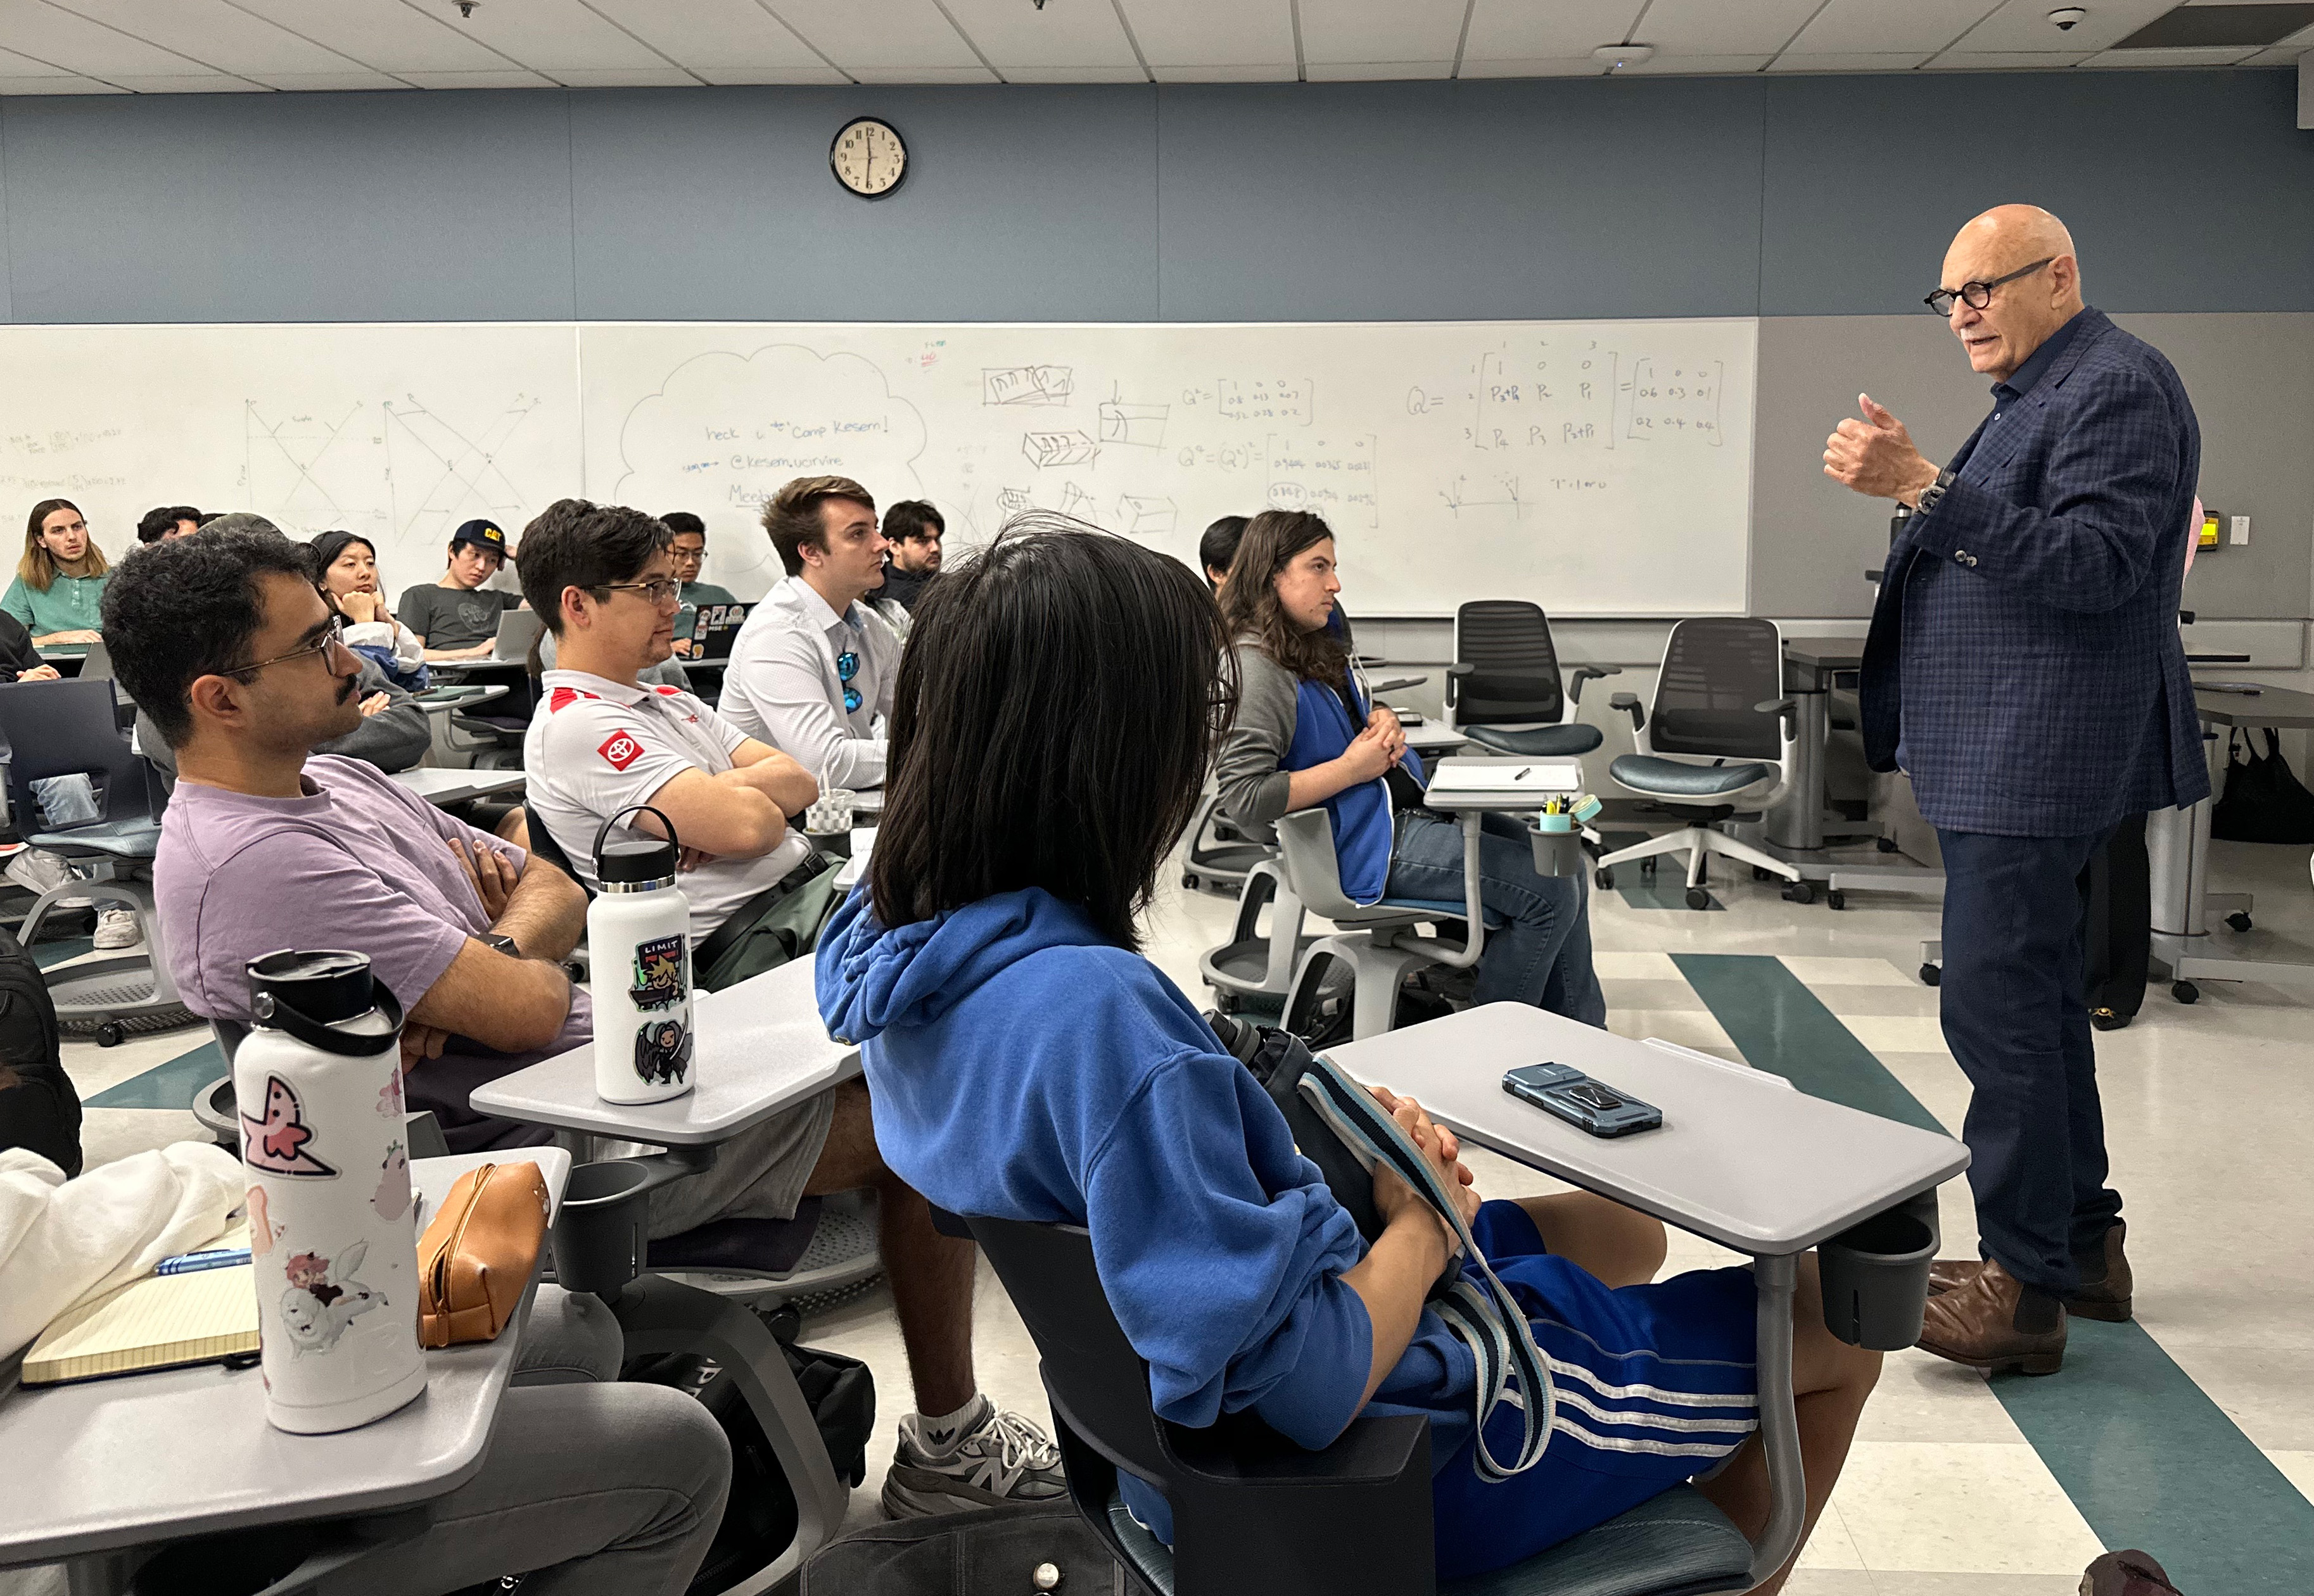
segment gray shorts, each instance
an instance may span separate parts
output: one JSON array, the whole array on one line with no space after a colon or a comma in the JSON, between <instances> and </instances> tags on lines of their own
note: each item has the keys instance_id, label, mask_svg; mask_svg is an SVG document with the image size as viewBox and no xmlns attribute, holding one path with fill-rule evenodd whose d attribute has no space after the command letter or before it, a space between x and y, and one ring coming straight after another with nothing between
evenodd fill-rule
<instances>
[{"instance_id":1,"label":"gray shorts","mask_svg":"<svg viewBox=\"0 0 2314 1596\"><path fill-rule=\"evenodd\" d=\"M737 1217L792 1220L820 1156L833 1122L836 1092L833 1088L781 1112L718 1145L716 1163L705 1172L653 1189L649 1195L649 1235L655 1239L676 1235L718 1218Z\"/></svg>"}]
</instances>

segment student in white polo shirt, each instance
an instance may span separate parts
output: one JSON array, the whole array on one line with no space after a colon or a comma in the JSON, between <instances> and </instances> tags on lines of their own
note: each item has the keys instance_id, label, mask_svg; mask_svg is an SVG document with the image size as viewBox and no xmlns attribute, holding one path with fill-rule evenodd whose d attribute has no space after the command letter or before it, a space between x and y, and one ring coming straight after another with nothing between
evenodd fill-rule
<instances>
[{"instance_id":1,"label":"student in white polo shirt","mask_svg":"<svg viewBox=\"0 0 2314 1596\"><path fill-rule=\"evenodd\" d=\"M879 531L872 497L860 483L846 477L825 476L793 480L782 488L764 510L763 523L788 574L749 614L734 642L719 707L741 729L791 755L834 787L876 788L883 781L886 750L880 722L889 715L902 645L889 623L862 601L883 585L886 542Z\"/></svg>"},{"instance_id":2,"label":"student in white polo shirt","mask_svg":"<svg viewBox=\"0 0 2314 1596\"><path fill-rule=\"evenodd\" d=\"M680 589L667 526L639 510L568 499L552 504L524 531L520 570L526 596L558 638L558 666L542 677L546 697L526 740L526 763L534 839L542 823L590 886L596 885L591 846L605 817L644 801L666 812L687 853L683 886L692 904L694 973L711 986L701 951L726 924L753 924L755 900L802 876L808 879L787 898L808 897L835 873L803 863L811 851L784 821L816 797L815 780L792 760L732 727L684 690L638 683L638 670L669 657ZM892 1177L878 1153L868 1090L855 1079L723 1142L714 1167L662 1190L681 1210L653 1208L653 1235L666 1235L721 1215L791 1218L801 1197L873 1184L879 1193L879 1239L920 1411L904 1417L882 1502L894 1517L1061 1502L1065 1487L1057 1449L1028 1420L996 1408L976 1387L970 1345L975 1248L937 1233L923 1198ZM651 816L635 816L635 831L666 834Z\"/></svg>"}]
</instances>

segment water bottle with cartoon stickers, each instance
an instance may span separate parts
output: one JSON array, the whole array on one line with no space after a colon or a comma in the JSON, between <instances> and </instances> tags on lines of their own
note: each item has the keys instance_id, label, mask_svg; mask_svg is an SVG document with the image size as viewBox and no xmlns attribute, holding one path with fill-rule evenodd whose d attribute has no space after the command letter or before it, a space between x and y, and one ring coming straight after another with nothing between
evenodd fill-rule
<instances>
[{"instance_id":1,"label":"water bottle with cartoon stickers","mask_svg":"<svg viewBox=\"0 0 2314 1596\"><path fill-rule=\"evenodd\" d=\"M634 806L605 818L592 850L598 891L587 912L587 934L593 980L596 1079L598 1096L608 1103L641 1104L673 1098L694 1089L690 906L677 883L680 847L672 821L655 807ZM667 835L608 842L609 833L622 817L640 811L656 816Z\"/></svg>"},{"instance_id":2,"label":"water bottle with cartoon stickers","mask_svg":"<svg viewBox=\"0 0 2314 1596\"><path fill-rule=\"evenodd\" d=\"M282 951L250 962L253 1027L235 1052L234 1072L245 1169L268 1421L296 1434L353 1429L396 1410L423 1391L427 1377L416 1330L420 1305L411 1186L399 1042L403 1014L390 990L374 981L367 957L349 951Z\"/></svg>"}]
</instances>

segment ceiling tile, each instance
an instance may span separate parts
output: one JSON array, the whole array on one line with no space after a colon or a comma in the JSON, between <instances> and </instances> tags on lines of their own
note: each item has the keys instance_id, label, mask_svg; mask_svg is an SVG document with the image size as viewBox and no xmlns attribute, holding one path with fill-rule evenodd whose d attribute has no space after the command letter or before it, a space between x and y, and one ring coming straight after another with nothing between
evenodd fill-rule
<instances>
[{"instance_id":1,"label":"ceiling tile","mask_svg":"<svg viewBox=\"0 0 2314 1596\"><path fill-rule=\"evenodd\" d=\"M1646 63L1623 66L1614 75L1710 75L1755 73L1765 67L1773 57L1764 54L1739 55L1685 55L1660 50Z\"/></svg>"},{"instance_id":2,"label":"ceiling tile","mask_svg":"<svg viewBox=\"0 0 2314 1596\"><path fill-rule=\"evenodd\" d=\"M1659 53L1702 57L1772 56L1780 50L1820 7L1824 0L1655 0L1629 38L1656 46Z\"/></svg>"},{"instance_id":3,"label":"ceiling tile","mask_svg":"<svg viewBox=\"0 0 2314 1596\"><path fill-rule=\"evenodd\" d=\"M593 9L637 36L672 60L714 82L843 81L795 33L753 0L588 0ZM741 72L786 74L792 71L814 75L806 76L737 76Z\"/></svg>"},{"instance_id":4,"label":"ceiling tile","mask_svg":"<svg viewBox=\"0 0 2314 1596\"><path fill-rule=\"evenodd\" d=\"M1143 83L1150 80L1139 65L1086 66L1029 66L1000 62L1008 82L1025 84L1114 83Z\"/></svg>"},{"instance_id":5,"label":"ceiling tile","mask_svg":"<svg viewBox=\"0 0 2314 1596\"><path fill-rule=\"evenodd\" d=\"M416 73L464 73L507 70L511 64L466 34L457 31L436 17L393 0L233 0L236 6L379 71L407 76Z\"/></svg>"},{"instance_id":6,"label":"ceiling tile","mask_svg":"<svg viewBox=\"0 0 2314 1596\"><path fill-rule=\"evenodd\" d=\"M2258 52L2256 47L2224 46L2187 48L2115 49L2099 52L2081 64L2088 68L2142 68L2230 66Z\"/></svg>"},{"instance_id":7,"label":"ceiling tile","mask_svg":"<svg viewBox=\"0 0 2314 1596\"><path fill-rule=\"evenodd\" d=\"M2010 52L2034 53L2078 51L2084 55L2109 47L2173 7L2176 0L2095 0L2087 5L2088 16L2070 31L2061 31L2047 20L2054 0L2008 0L1956 43L1955 48L1974 54Z\"/></svg>"},{"instance_id":8,"label":"ceiling tile","mask_svg":"<svg viewBox=\"0 0 2314 1596\"><path fill-rule=\"evenodd\" d=\"M1161 67L1273 66L1297 59L1289 0L1117 0L1153 71ZM1194 81L1235 81L1211 77Z\"/></svg>"},{"instance_id":9,"label":"ceiling tile","mask_svg":"<svg viewBox=\"0 0 2314 1596\"><path fill-rule=\"evenodd\" d=\"M63 67L0 48L0 78L11 79L39 76L74 77L78 75Z\"/></svg>"},{"instance_id":10,"label":"ceiling tile","mask_svg":"<svg viewBox=\"0 0 2314 1596\"><path fill-rule=\"evenodd\" d=\"M557 86L552 79L517 68L500 68L488 71L459 72L401 71L395 75L418 88L446 90L467 89L545 88Z\"/></svg>"},{"instance_id":11,"label":"ceiling tile","mask_svg":"<svg viewBox=\"0 0 2314 1596\"><path fill-rule=\"evenodd\" d=\"M225 73L207 73L144 75L113 75L108 80L132 93L148 94L215 93L259 93L270 92L262 85Z\"/></svg>"},{"instance_id":12,"label":"ceiling tile","mask_svg":"<svg viewBox=\"0 0 2314 1596\"><path fill-rule=\"evenodd\" d=\"M471 19L459 16L454 0L402 0L514 63L559 78L561 69L593 70L664 66L667 64L657 52L578 0L521 0L515 4L478 4Z\"/></svg>"},{"instance_id":13,"label":"ceiling tile","mask_svg":"<svg viewBox=\"0 0 2314 1596\"><path fill-rule=\"evenodd\" d=\"M1857 56L1912 51L1934 52L1951 46L1986 16L1999 0L1830 0L1792 42L1787 53Z\"/></svg>"},{"instance_id":14,"label":"ceiling tile","mask_svg":"<svg viewBox=\"0 0 2314 1596\"><path fill-rule=\"evenodd\" d=\"M13 50L91 76L110 81L123 75L158 76L199 72L204 65L36 0L0 0L0 35Z\"/></svg>"},{"instance_id":15,"label":"ceiling tile","mask_svg":"<svg viewBox=\"0 0 2314 1596\"><path fill-rule=\"evenodd\" d=\"M917 66L901 63L887 66L850 68L853 76L861 84L890 85L923 84L994 84L1002 81L985 66Z\"/></svg>"},{"instance_id":16,"label":"ceiling tile","mask_svg":"<svg viewBox=\"0 0 2314 1596\"><path fill-rule=\"evenodd\" d=\"M871 5L857 0L765 0L766 7L839 68L864 81L901 81L891 74L925 67L968 71L967 77L927 75L909 80L928 83L992 81L967 41L932 0L878 0Z\"/></svg>"},{"instance_id":17,"label":"ceiling tile","mask_svg":"<svg viewBox=\"0 0 2314 1596\"><path fill-rule=\"evenodd\" d=\"M1810 72L1865 73L1910 70L1928 58L1924 52L1879 53L1838 53L1807 54L1794 48L1771 63L1767 70L1772 73Z\"/></svg>"},{"instance_id":18,"label":"ceiling tile","mask_svg":"<svg viewBox=\"0 0 2314 1596\"><path fill-rule=\"evenodd\" d=\"M1488 60L1464 59L1458 75L1462 79L1490 79L1595 76L1603 75L1600 66L1586 55L1576 57L1516 58Z\"/></svg>"},{"instance_id":19,"label":"ceiling tile","mask_svg":"<svg viewBox=\"0 0 2314 1596\"><path fill-rule=\"evenodd\" d=\"M0 97L122 94L128 92L94 80L71 75L17 76L0 72Z\"/></svg>"},{"instance_id":20,"label":"ceiling tile","mask_svg":"<svg viewBox=\"0 0 2314 1596\"><path fill-rule=\"evenodd\" d=\"M1460 42L1466 7L1458 0L1298 0L1303 59L1313 67L1320 62L1360 63L1424 63L1439 59L1451 64Z\"/></svg>"},{"instance_id":21,"label":"ceiling tile","mask_svg":"<svg viewBox=\"0 0 2314 1596\"><path fill-rule=\"evenodd\" d=\"M1309 82L1395 81L1443 80L1453 75L1453 60L1381 62L1320 61L1312 59L1307 64L1306 75Z\"/></svg>"},{"instance_id":22,"label":"ceiling tile","mask_svg":"<svg viewBox=\"0 0 2314 1596\"><path fill-rule=\"evenodd\" d=\"M2054 70L2076 66L2091 52L2084 51L2062 51L2012 52L1950 50L1928 60L1921 70L1948 71Z\"/></svg>"},{"instance_id":23,"label":"ceiling tile","mask_svg":"<svg viewBox=\"0 0 2314 1596\"><path fill-rule=\"evenodd\" d=\"M399 78L378 73L354 70L333 73L276 73L251 74L268 88L288 92L353 92L380 90L403 90L411 86Z\"/></svg>"},{"instance_id":24,"label":"ceiling tile","mask_svg":"<svg viewBox=\"0 0 2314 1596\"><path fill-rule=\"evenodd\" d=\"M702 86L702 78L681 67L662 65L655 66L602 69L573 68L556 68L552 75L568 87L580 88L637 87L672 87L685 88Z\"/></svg>"},{"instance_id":25,"label":"ceiling tile","mask_svg":"<svg viewBox=\"0 0 2314 1596\"><path fill-rule=\"evenodd\" d=\"M1533 0L1475 0L1463 56L1465 75L1474 75L1467 69L1473 60L1560 59L1585 58L1597 45L1623 42L1643 10L1643 0L1560 0L1545 5Z\"/></svg>"},{"instance_id":26,"label":"ceiling tile","mask_svg":"<svg viewBox=\"0 0 2314 1596\"><path fill-rule=\"evenodd\" d=\"M1041 10L1016 0L943 0L952 24L1010 81L1144 81L1132 45L1110 0L1047 0ZM1020 76L1019 68L1133 68L1132 79L1083 77L1030 79Z\"/></svg>"},{"instance_id":27,"label":"ceiling tile","mask_svg":"<svg viewBox=\"0 0 2314 1596\"><path fill-rule=\"evenodd\" d=\"M2289 66L2296 64L2300 57L2314 50L2314 40L2301 37L2270 48L2249 57L2240 65L2254 66Z\"/></svg>"},{"instance_id":28,"label":"ceiling tile","mask_svg":"<svg viewBox=\"0 0 2314 1596\"><path fill-rule=\"evenodd\" d=\"M330 74L354 69L356 63L222 0L49 0L55 6L113 28L215 68L261 78L275 73Z\"/></svg>"},{"instance_id":29,"label":"ceiling tile","mask_svg":"<svg viewBox=\"0 0 2314 1596\"><path fill-rule=\"evenodd\" d=\"M1295 82L1299 76L1296 66L1291 60L1241 65L1200 65L1170 66L1152 62L1151 70L1154 81L1179 83L1244 83Z\"/></svg>"}]
</instances>

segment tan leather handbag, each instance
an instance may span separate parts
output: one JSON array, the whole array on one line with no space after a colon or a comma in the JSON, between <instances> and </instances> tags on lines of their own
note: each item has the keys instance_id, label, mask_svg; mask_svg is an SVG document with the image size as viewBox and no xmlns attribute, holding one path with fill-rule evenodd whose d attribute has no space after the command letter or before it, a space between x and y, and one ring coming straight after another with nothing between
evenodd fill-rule
<instances>
[{"instance_id":1,"label":"tan leather handbag","mask_svg":"<svg viewBox=\"0 0 2314 1596\"><path fill-rule=\"evenodd\" d=\"M418 1246L421 1295L420 1322L420 1344L428 1348L494 1340L515 1313L532 1278L547 1227L549 1195L537 1164L531 1161L485 1164L457 1177Z\"/></svg>"}]
</instances>

